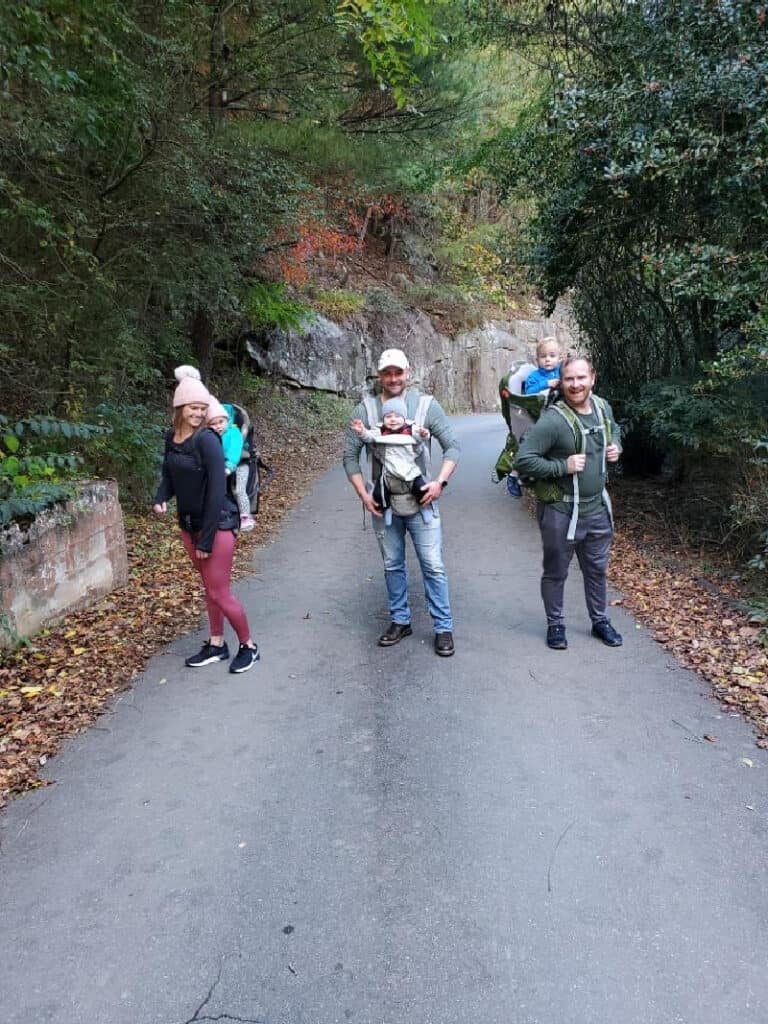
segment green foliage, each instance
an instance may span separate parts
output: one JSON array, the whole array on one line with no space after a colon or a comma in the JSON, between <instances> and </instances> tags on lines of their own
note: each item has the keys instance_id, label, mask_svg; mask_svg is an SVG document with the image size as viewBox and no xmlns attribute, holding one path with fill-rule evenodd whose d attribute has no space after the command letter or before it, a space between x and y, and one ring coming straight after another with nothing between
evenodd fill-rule
<instances>
[{"instance_id":1,"label":"green foliage","mask_svg":"<svg viewBox=\"0 0 768 1024\"><path fill-rule=\"evenodd\" d=\"M312 304L316 311L333 320L341 321L361 311L367 301L365 295L341 289L335 289L330 291L316 291L311 298Z\"/></svg>"},{"instance_id":2,"label":"green foliage","mask_svg":"<svg viewBox=\"0 0 768 1024\"><path fill-rule=\"evenodd\" d=\"M548 68L526 110L515 124L481 146L478 161L498 184L504 196L530 206L525 259L548 307L567 294L596 363L601 389L629 412L634 435L651 439L685 479L691 514L706 512L744 537L756 538L760 519L744 497L759 484L761 471L755 447L768 432L767 322L768 252L766 246L768 130L765 102L768 49L766 13L747 0L702 4L694 0L656 0L635 4L524 0L520 5L489 4L488 24L509 40L515 22L519 45Z\"/></svg>"},{"instance_id":3,"label":"green foliage","mask_svg":"<svg viewBox=\"0 0 768 1024\"><path fill-rule=\"evenodd\" d=\"M246 297L245 307L250 323L254 329L277 328L284 330L298 329L312 313L309 307L289 297L283 284L264 282L260 282L251 286Z\"/></svg>"},{"instance_id":4,"label":"green foliage","mask_svg":"<svg viewBox=\"0 0 768 1024\"><path fill-rule=\"evenodd\" d=\"M304 392L299 398L297 424L308 431L340 429L348 424L354 405L354 401L326 392L318 391Z\"/></svg>"},{"instance_id":5,"label":"green foliage","mask_svg":"<svg viewBox=\"0 0 768 1024\"><path fill-rule=\"evenodd\" d=\"M733 458L737 444L743 457L751 456L753 432L761 426L760 419L750 419L748 415L752 410L747 406L746 410L736 394L729 391L707 392L680 381L656 381L638 390L638 395L624 404L631 423L648 425L652 438L667 451L677 454L682 460L694 455L697 460Z\"/></svg>"},{"instance_id":6,"label":"green foliage","mask_svg":"<svg viewBox=\"0 0 768 1024\"><path fill-rule=\"evenodd\" d=\"M72 443L82 443L106 432L106 428L93 424L78 423L41 416L31 417L14 422L0 414L0 527L14 519L28 520L40 511L70 496L73 484L84 462L83 455L69 449Z\"/></svg>"},{"instance_id":7,"label":"green foliage","mask_svg":"<svg viewBox=\"0 0 768 1024\"><path fill-rule=\"evenodd\" d=\"M159 471L163 453L163 435L168 426L167 417L157 410L142 404L124 404L116 402L106 402L95 408L94 412L105 431L94 436L84 448L84 472L95 477L115 479L119 481L121 502L132 508L146 508L157 486Z\"/></svg>"},{"instance_id":8,"label":"green foliage","mask_svg":"<svg viewBox=\"0 0 768 1024\"><path fill-rule=\"evenodd\" d=\"M343 29L357 36L376 80L382 85L391 85L399 107L404 107L409 97L409 89L418 79L414 66L414 57L426 57L442 34L434 19L432 9L446 1L408 0L392 3L387 0L338 0L336 19Z\"/></svg>"}]
</instances>

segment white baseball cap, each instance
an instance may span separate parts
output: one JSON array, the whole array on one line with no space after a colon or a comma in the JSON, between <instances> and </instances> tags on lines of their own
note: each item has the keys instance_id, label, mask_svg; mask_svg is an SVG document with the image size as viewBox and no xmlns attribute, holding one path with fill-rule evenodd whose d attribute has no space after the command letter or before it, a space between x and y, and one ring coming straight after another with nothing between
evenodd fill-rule
<instances>
[{"instance_id":1,"label":"white baseball cap","mask_svg":"<svg viewBox=\"0 0 768 1024\"><path fill-rule=\"evenodd\" d=\"M378 372L393 366L403 370L409 368L408 358L402 350L396 349L386 349L380 356L378 363Z\"/></svg>"}]
</instances>

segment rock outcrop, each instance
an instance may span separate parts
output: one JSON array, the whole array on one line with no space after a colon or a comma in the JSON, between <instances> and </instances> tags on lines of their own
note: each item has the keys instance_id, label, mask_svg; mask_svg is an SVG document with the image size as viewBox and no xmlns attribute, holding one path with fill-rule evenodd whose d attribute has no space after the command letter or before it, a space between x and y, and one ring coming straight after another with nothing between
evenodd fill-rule
<instances>
[{"instance_id":1,"label":"rock outcrop","mask_svg":"<svg viewBox=\"0 0 768 1024\"><path fill-rule=\"evenodd\" d=\"M415 383L422 389L437 394L445 408L451 411L490 411L498 407L498 381L513 361L531 357L537 340L550 335L556 336L565 347L573 343L574 332L566 311L558 311L551 319L494 321L451 337L438 332L429 317L420 310L412 309L397 313L354 317L341 326L321 316L307 320L300 330L276 331L247 341L248 350L259 372L298 387L329 391L351 397L358 397L375 376L376 359L385 348L401 348L408 354Z\"/></svg>"}]
</instances>

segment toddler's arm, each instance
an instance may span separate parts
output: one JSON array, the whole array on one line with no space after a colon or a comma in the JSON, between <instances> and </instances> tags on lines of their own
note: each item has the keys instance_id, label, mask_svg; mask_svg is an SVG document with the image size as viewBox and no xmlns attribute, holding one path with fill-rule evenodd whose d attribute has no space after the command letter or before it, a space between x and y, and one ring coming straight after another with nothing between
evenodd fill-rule
<instances>
[{"instance_id":1,"label":"toddler's arm","mask_svg":"<svg viewBox=\"0 0 768 1024\"><path fill-rule=\"evenodd\" d=\"M377 434L365 427L363 421L359 419L353 419L350 424L351 428L360 439L366 443L369 443L377 439Z\"/></svg>"}]
</instances>

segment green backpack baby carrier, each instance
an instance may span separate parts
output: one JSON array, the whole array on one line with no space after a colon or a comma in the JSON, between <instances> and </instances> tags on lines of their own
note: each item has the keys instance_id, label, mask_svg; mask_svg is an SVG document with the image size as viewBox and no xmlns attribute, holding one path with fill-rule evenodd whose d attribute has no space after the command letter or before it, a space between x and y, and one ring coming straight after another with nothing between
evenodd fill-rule
<instances>
[{"instance_id":1,"label":"green backpack baby carrier","mask_svg":"<svg viewBox=\"0 0 768 1024\"><path fill-rule=\"evenodd\" d=\"M494 467L494 482L500 482L512 471L522 438L554 397L552 390L530 395L524 395L523 390L526 379L536 368L533 364L523 361L517 361L499 382L499 391L502 414L508 427L507 439Z\"/></svg>"}]
</instances>

